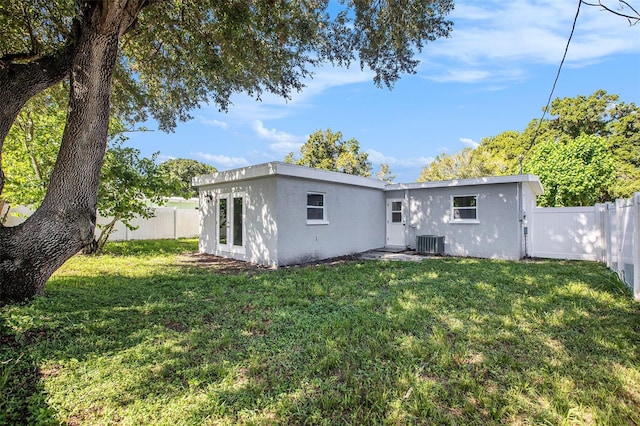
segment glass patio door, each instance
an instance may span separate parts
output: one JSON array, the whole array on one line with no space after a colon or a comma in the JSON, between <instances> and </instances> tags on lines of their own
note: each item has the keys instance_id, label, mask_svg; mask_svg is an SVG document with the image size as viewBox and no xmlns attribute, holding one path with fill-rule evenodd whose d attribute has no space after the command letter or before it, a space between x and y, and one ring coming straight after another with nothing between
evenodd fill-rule
<instances>
[{"instance_id":1,"label":"glass patio door","mask_svg":"<svg viewBox=\"0 0 640 426\"><path fill-rule=\"evenodd\" d=\"M218 221L217 226L218 230L217 235L217 244L218 250L228 252L244 252L245 234L245 193L232 193L230 194L219 194L217 217Z\"/></svg>"}]
</instances>

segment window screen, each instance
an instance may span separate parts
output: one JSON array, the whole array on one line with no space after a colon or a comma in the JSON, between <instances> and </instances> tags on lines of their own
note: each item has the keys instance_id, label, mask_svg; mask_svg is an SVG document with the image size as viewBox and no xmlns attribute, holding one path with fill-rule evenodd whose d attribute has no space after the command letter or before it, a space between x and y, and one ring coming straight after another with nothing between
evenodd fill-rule
<instances>
[{"instance_id":1,"label":"window screen","mask_svg":"<svg viewBox=\"0 0 640 426\"><path fill-rule=\"evenodd\" d=\"M324 202L324 194L314 193L307 193L307 221L325 221Z\"/></svg>"},{"instance_id":2,"label":"window screen","mask_svg":"<svg viewBox=\"0 0 640 426\"><path fill-rule=\"evenodd\" d=\"M469 196L453 196L452 204L453 204L453 221L477 220L477 195L471 195Z\"/></svg>"}]
</instances>

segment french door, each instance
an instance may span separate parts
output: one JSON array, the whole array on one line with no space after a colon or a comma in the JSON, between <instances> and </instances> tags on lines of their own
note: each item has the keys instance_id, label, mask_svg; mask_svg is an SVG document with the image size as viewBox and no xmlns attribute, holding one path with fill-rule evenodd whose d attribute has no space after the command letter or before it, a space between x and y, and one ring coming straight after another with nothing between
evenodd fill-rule
<instances>
[{"instance_id":1,"label":"french door","mask_svg":"<svg viewBox=\"0 0 640 426\"><path fill-rule=\"evenodd\" d=\"M218 198L217 213L217 246L219 251L230 252L244 253L245 241L245 203L246 193L227 193L225 194L219 194Z\"/></svg>"}]
</instances>

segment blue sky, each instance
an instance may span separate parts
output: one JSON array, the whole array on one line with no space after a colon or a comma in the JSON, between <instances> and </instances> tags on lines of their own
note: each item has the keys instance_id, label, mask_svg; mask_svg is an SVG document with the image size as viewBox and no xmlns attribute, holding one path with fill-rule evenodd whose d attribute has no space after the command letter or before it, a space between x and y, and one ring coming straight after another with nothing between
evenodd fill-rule
<instances>
[{"instance_id":1,"label":"blue sky","mask_svg":"<svg viewBox=\"0 0 640 426\"><path fill-rule=\"evenodd\" d=\"M215 106L204 105L192 113L194 119L178 126L174 133L168 134L158 131L130 134L129 145L140 149L146 157L159 150L161 159L190 158L210 164L222 170L282 159L289 152L295 152L311 133L319 129L341 131L345 139L356 138L364 152L368 152L376 173L380 163L388 163L398 182L412 182L419 176L420 170L438 154L455 152L507 130L522 131L533 118L539 118L548 97L570 33L578 1L558 0L527 0L497 1L457 0L454 12L448 17L455 23L451 37L428 44L419 56L421 62L416 75L405 75L392 90L376 88L372 81L372 73L355 66L350 69L326 67L317 70L314 79L307 81L305 89L288 101L265 94L261 102L241 94L234 95L228 113L220 113ZM554 97L588 96L598 89L619 95L622 101L640 104L640 24L631 27L626 20L595 8L583 5ZM145 123L152 130L155 123ZM619 2L609 1L614 8Z\"/></svg>"}]
</instances>

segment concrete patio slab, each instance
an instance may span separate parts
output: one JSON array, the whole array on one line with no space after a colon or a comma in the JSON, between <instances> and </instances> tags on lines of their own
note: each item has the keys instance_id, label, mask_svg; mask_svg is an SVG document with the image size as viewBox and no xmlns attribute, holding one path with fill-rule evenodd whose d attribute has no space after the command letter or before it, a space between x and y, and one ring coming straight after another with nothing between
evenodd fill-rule
<instances>
[{"instance_id":1,"label":"concrete patio slab","mask_svg":"<svg viewBox=\"0 0 640 426\"><path fill-rule=\"evenodd\" d=\"M400 251L392 250L388 248L383 248L372 250L362 253L359 257L366 260L382 260L405 261L420 262L428 257L409 250L404 249Z\"/></svg>"}]
</instances>

